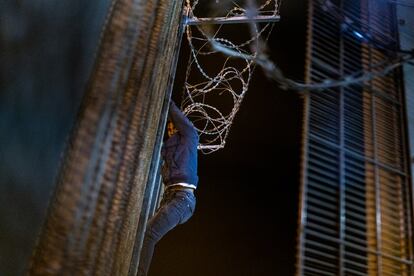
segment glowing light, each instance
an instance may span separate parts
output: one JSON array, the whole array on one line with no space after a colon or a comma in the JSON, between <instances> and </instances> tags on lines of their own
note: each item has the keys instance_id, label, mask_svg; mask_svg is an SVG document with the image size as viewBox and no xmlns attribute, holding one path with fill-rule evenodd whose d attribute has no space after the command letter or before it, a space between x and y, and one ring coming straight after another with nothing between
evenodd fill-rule
<instances>
[{"instance_id":1,"label":"glowing light","mask_svg":"<svg viewBox=\"0 0 414 276\"><path fill-rule=\"evenodd\" d=\"M364 39L364 36L360 33L356 31L353 31L353 34L360 39Z\"/></svg>"}]
</instances>

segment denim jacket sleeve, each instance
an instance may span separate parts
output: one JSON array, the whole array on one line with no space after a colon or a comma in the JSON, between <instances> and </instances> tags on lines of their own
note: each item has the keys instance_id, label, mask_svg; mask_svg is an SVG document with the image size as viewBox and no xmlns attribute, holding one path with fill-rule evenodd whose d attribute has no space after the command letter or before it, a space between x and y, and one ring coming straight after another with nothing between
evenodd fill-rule
<instances>
[{"instance_id":1,"label":"denim jacket sleeve","mask_svg":"<svg viewBox=\"0 0 414 276\"><path fill-rule=\"evenodd\" d=\"M191 140L197 139L198 141L198 135L192 123L182 112L176 105L173 101L170 101L170 105L169 114L172 121L174 125L180 133L183 136Z\"/></svg>"}]
</instances>

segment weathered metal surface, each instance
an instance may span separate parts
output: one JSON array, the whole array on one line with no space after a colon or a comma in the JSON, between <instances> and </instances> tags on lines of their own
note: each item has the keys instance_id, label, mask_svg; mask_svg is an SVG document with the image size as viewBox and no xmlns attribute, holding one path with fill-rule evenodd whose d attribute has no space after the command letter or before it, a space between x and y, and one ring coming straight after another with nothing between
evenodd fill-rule
<instances>
[{"instance_id":1,"label":"weathered metal surface","mask_svg":"<svg viewBox=\"0 0 414 276\"><path fill-rule=\"evenodd\" d=\"M161 112L169 82L174 50L177 43L177 34L182 13L182 2L161 0L116 0L113 4L103 35L94 70L66 151L54 195L52 197L46 222L33 256L29 275L127 275L131 260L146 183L149 177L150 165L154 150Z\"/></svg>"}]
</instances>

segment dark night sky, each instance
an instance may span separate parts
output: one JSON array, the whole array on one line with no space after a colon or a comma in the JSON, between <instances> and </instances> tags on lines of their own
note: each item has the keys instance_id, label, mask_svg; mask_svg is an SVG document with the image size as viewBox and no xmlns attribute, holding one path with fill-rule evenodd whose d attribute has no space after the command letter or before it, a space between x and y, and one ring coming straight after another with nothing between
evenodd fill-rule
<instances>
[{"instance_id":1,"label":"dark night sky","mask_svg":"<svg viewBox=\"0 0 414 276\"><path fill-rule=\"evenodd\" d=\"M299 96L291 91L281 91L274 82L267 79L259 68L255 73L251 85L233 125L225 148L211 155L199 155L199 187L196 193L197 205L195 214L186 224L179 226L167 235L158 245L150 272L152 276L169 275L227 275L294 275L299 179L302 102ZM303 80L306 18L304 4L299 1L284 1L281 12L282 20L276 26L269 41L271 56L289 77ZM175 92L174 98L179 98Z\"/></svg>"}]
</instances>

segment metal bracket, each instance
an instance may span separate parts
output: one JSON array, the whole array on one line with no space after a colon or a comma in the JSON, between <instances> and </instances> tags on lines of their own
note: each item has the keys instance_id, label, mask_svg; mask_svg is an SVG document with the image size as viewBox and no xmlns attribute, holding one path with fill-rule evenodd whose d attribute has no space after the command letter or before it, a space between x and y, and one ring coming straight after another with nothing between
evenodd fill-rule
<instances>
[{"instance_id":1,"label":"metal bracket","mask_svg":"<svg viewBox=\"0 0 414 276\"><path fill-rule=\"evenodd\" d=\"M225 24L229 24L252 23L265 23L276 22L280 21L280 16L278 15L273 15L267 16L269 15L256 16L252 18L245 16L220 17L202 18L193 17L189 17L186 15L184 22L185 25L195 25L212 24L216 24L220 25Z\"/></svg>"}]
</instances>

